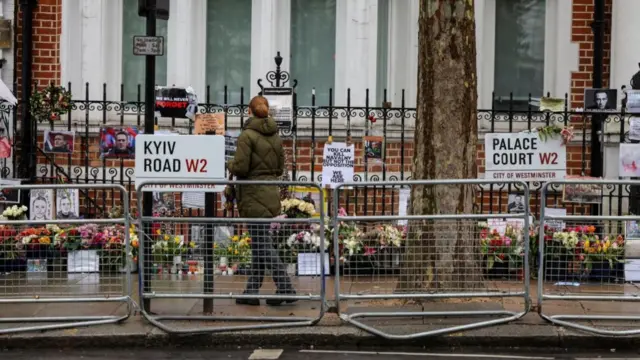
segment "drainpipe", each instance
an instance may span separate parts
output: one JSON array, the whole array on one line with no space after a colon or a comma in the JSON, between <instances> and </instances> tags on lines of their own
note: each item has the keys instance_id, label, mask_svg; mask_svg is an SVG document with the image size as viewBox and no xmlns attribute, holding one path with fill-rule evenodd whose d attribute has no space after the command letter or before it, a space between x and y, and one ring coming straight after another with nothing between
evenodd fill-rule
<instances>
[{"instance_id":1,"label":"drainpipe","mask_svg":"<svg viewBox=\"0 0 640 360\"><path fill-rule=\"evenodd\" d=\"M594 0L594 5L593 22L591 26L594 35L593 40L593 72L592 76L593 82L593 88L599 88L603 87L603 60L604 56L605 4L605 0ZM601 140L601 133L604 129L602 125L604 121L605 117L599 114L593 114L591 124L591 176L596 177L603 177L603 150ZM592 206L592 215L599 215L600 209L599 204Z\"/></svg>"},{"instance_id":2,"label":"drainpipe","mask_svg":"<svg viewBox=\"0 0 640 360\"><path fill-rule=\"evenodd\" d=\"M21 111L22 119L22 158L21 160L22 166L19 168L23 169L21 177L30 182L36 177L34 159L35 155L33 151L34 140L33 127L31 121L31 115L29 111L29 101L31 96L32 86L32 52L33 44L32 40L33 28L33 12L37 5L37 0L20 0L20 4L22 12L22 33L23 37L22 48L22 92L21 101L22 107Z\"/></svg>"}]
</instances>

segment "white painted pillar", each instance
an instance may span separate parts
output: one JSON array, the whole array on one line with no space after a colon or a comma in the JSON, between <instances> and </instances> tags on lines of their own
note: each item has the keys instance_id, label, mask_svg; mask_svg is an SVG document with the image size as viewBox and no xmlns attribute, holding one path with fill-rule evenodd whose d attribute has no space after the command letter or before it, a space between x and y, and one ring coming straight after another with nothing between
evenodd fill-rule
<instances>
[{"instance_id":1,"label":"white painted pillar","mask_svg":"<svg viewBox=\"0 0 640 360\"><path fill-rule=\"evenodd\" d=\"M168 23L168 40L169 48L164 50L167 57L167 86L187 87L191 86L199 97L200 102L204 99L206 88L206 30L207 4L206 0L198 0L182 1L172 0L170 4L171 12Z\"/></svg>"},{"instance_id":2,"label":"white painted pillar","mask_svg":"<svg viewBox=\"0 0 640 360\"><path fill-rule=\"evenodd\" d=\"M271 86L265 77L267 72L275 70L275 65L274 58L279 50L283 60L281 70L285 71L289 71L290 67L290 50L291 4L290 0L253 0L252 3L251 48L251 83L250 94L246 94L246 101L259 93L260 89L257 83L258 79L262 79L262 83L265 88ZM291 82L286 85L292 86Z\"/></svg>"},{"instance_id":3,"label":"white painted pillar","mask_svg":"<svg viewBox=\"0 0 640 360\"><path fill-rule=\"evenodd\" d=\"M336 19L336 52L335 75L335 100L337 105L346 105L347 99L347 89L351 88L351 106L364 106L366 102L366 89L370 89L369 106L375 106L377 66L377 42L378 0L337 0Z\"/></svg>"},{"instance_id":4,"label":"white painted pillar","mask_svg":"<svg viewBox=\"0 0 640 360\"><path fill-rule=\"evenodd\" d=\"M402 90L405 90L405 106L415 106L417 90L418 35L419 2L416 0L409 0L405 1L390 1L390 15L389 66L389 87L388 96L394 107L401 105Z\"/></svg>"},{"instance_id":5,"label":"white painted pillar","mask_svg":"<svg viewBox=\"0 0 640 360\"><path fill-rule=\"evenodd\" d=\"M640 23L637 19L637 14L640 13L640 1L634 0L613 0L612 23L611 60L610 87L619 89L625 84L630 90L630 78L639 70L638 65L640 62L640 47L636 44L640 43Z\"/></svg>"}]
</instances>

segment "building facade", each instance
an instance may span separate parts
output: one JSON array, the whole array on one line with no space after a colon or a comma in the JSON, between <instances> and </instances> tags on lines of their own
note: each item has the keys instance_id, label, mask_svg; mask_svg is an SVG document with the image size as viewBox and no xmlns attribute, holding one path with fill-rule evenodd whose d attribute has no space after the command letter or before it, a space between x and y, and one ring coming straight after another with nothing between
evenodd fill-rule
<instances>
[{"instance_id":1,"label":"building facade","mask_svg":"<svg viewBox=\"0 0 640 360\"><path fill-rule=\"evenodd\" d=\"M166 55L157 59L156 84L161 85L192 86L202 101L224 107L244 104L259 91L258 80L275 67L273 59L279 51L283 58L282 69L297 81L296 91L298 106L311 106L314 93L316 106L362 108L354 113L339 112L329 120L327 116L299 117L296 136L288 140L298 178L317 180L321 169L323 144L329 134L339 138L349 133L362 153L358 137L378 132L386 138L384 164L369 164L358 158L356 170L362 180L408 178L411 172L413 121L417 89L418 0L172 0L170 20L158 22L158 34L165 37ZM582 107L584 90L592 87L594 56L593 24L594 0L475 0L478 88L479 128L479 176L483 176L483 134L487 132L512 132L545 124L542 116L531 116L531 100L549 94L554 97L567 97L569 110ZM137 0L39 0L34 16L33 76L39 87L51 82L69 86L75 99L118 104L143 100L144 58L132 55L132 37L145 34L145 20L137 15ZM116 106L109 108L78 108L65 121L40 127L76 129L84 135L76 138L81 152L63 160L66 167L82 181L91 167L108 167L118 174L114 178L131 180L133 174L121 174L133 163L104 161L97 157L98 129L106 125L140 124L140 109ZM621 89L638 69L640 49L632 45L640 33L631 15L640 11L640 0L605 0L605 34L602 77L604 87ZM567 171L572 175L589 175L590 143L579 136L568 148ZM605 176L615 178L618 140L605 139ZM401 115L380 119L374 124L367 120L367 109L380 108L385 100L394 109L401 109ZM187 128L186 124L179 119L159 119L160 128ZM16 31L16 55L21 49L21 23L18 16ZM229 113L228 126L238 126L242 118ZM46 165L39 175L53 177L53 167ZM21 56L15 56L16 68L21 69ZM613 134L618 130L608 125L607 131ZM39 164L53 161L39 157Z\"/></svg>"}]
</instances>

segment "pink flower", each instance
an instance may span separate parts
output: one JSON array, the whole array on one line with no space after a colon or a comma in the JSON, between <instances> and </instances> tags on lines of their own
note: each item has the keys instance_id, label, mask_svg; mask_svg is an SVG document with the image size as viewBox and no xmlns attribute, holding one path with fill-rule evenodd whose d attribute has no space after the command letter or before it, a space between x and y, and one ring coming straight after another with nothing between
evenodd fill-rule
<instances>
[{"instance_id":1,"label":"pink flower","mask_svg":"<svg viewBox=\"0 0 640 360\"><path fill-rule=\"evenodd\" d=\"M509 237L506 237L503 239L505 246L510 246L512 241Z\"/></svg>"},{"instance_id":2,"label":"pink flower","mask_svg":"<svg viewBox=\"0 0 640 360\"><path fill-rule=\"evenodd\" d=\"M375 248L371 247L365 247L365 251L364 254L365 256L369 256L373 255L377 253L377 250Z\"/></svg>"},{"instance_id":3,"label":"pink flower","mask_svg":"<svg viewBox=\"0 0 640 360\"><path fill-rule=\"evenodd\" d=\"M346 210L342 207L341 207L338 212L338 216L342 217L346 217L347 215L347 214Z\"/></svg>"}]
</instances>

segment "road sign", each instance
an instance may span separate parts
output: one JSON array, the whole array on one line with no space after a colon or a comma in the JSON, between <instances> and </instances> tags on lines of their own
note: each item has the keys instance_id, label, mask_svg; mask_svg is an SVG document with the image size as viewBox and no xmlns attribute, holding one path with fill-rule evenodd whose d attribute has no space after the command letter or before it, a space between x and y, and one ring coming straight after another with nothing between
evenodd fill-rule
<instances>
[{"instance_id":1,"label":"road sign","mask_svg":"<svg viewBox=\"0 0 640 360\"><path fill-rule=\"evenodd\" d=\"M190 179L225 181L225 136L177 135L162 136L141 134L136 137L136 150L135 175L136 187L142 180L165 180L184 181L178 185L150 185L143 190L150 191L201 192L220 192L224 190L225 185L191 185L187 184Z\"/></svg>"},{"instance_id":2,"label":"road sign","mask_svg":"<svg viewBox=\"0 0 640 360\"><path fill-rule=\"evenodd\" d=\"M148 55L155 56L164 56L164 37L160 36L133 36L133 54L139 56L144 56Z\"/></svg>"}]
</instances>

